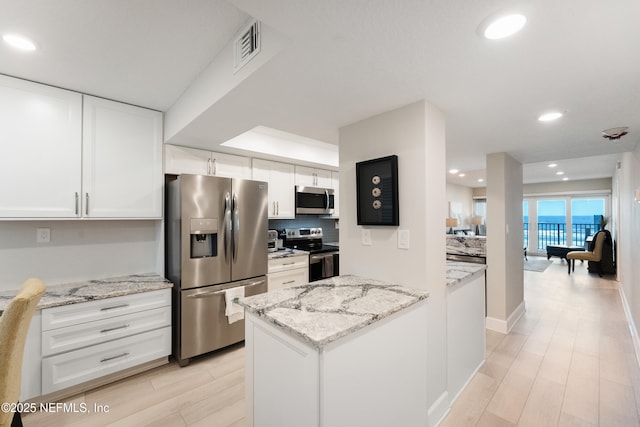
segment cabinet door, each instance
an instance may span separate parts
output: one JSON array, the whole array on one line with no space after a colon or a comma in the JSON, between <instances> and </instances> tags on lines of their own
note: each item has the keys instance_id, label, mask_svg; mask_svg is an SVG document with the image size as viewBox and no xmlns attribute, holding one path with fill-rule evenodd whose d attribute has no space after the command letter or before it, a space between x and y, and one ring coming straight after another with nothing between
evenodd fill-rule
<instances>
[{"instance_id":1,"label":"cabinet door","mask_svg":"<svg viewBox=\"0 0 640 427\"><path fill-rule=\"evenodd\" d=\"M276 218L295 218L294 169L293 165L281 163L273 162L271 172L271 179L269 183L269 194L273 193L276 204Z\"/></svg>"},{"instance_id":2,"label":"cabinet door","mask_svg":"<svg viewBox=\"0 0 640 427\"><path fill-rule=\"evenodd\" d=\"M81 125L82 103L81 94L0 75L0 182L0 218L76 218L76 195L80 197L82 141Z\"/></svg>"},{"instance_id":3,"label":"cabinet door","mask_svg":"<svg viewBox=\"0 0 640 427\"><path fill-rule=\"evenodd\" d=\"M295 218L294 179L294 167L293 165L258 159L253 159L252 175L254 180L265 181L269 183L268 196L268 218Z\"/></svg>"},{"instance_id":4,"label":"cabinet door","mask_svg":"<svg viewBox=\"0 0 640 427\"><path fill-rule=\"evenodd\" d=\"M332 188L331 171L328 170L318 169L302 166L295 166L295 185L304 186L308 186L324 188Z\"/></svg>"},{"instance_id":5,"label":"cabinet door","mask_svg":"<svg viewBox=\"0 0 640 427\"><path fill-rule=\"evenodd\" d=\"M217 153L211 153L212 175L223 177L246 179L251 179L252 176L250 159L249 157L239 156L222 153Z\"/></svg>"},{"instance_id":6,"label":"cabinet door","mask_svg":"<svg viewBox=\"0 0 640 427\"><path fill-rule=\"evenodd\" d=\"M268 274L268 291L278 290L294 286L304 285L308 283L309 277L308 268L302 268L300 269L296 269L283 271L276 273L272 273Z\"/></svg>"},{"instance_id":7,"label":"cabinet door","mask_svg":"<svg viewBox=\"0 0 640 427\"><path fill-rule=\"evenodd\" d=\"M327 170L320 169L316 169L316 186L322 188L333 188L332 183L332 172Z\"/></svg>"},{"instance_id":8,"label":"cabinet door","mask_svg":"<svg viewBox=\"0 0 640 427\"><path fill-rule=\"evenodd\" d=\"M211 174L211 153L208 151L185 147L170 145L166 144L164 147L165 153L165 173L170 174L192 174L207 175Z\"/></svg>"},{"instance_id":9,"label":"cabinet door","mask_svg":"<svg viewBox=\"0 0 640 427\"><path fill-rule=\"evenodd\" d=\"M307 186L316 187L316 181L315 170L316 169L302 166L295 166L295 185L302 186Z\"/></svg>"},{"instance_id":10,"label":"cabinet door","mask_svg":"<svg viewBox=\"0 0 640 427\"><path fill-rule=\"evenodd\" d=\"M83 183L82 206L83 215L92 218L162 218L162 113L155 111L84 95L83 129Z\"/></svg>"}]
</instances>

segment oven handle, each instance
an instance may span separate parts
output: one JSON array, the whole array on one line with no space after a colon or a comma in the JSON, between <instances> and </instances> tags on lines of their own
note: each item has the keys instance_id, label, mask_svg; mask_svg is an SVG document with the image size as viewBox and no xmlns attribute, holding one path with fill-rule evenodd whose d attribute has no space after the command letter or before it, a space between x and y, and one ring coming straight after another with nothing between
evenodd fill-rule
<instances>
[{"instance_id":1,"label":"oven handle","mask_svg":"<svg viewBox=\"0 0 640 427\"><path fill-rule=\"evenodd\" d=\"M215 291L210 291L189 295L185 298L195 299L212 297L213 296L222 295L225 293L226 289L225 290ZM241 285L241 287L246 288L244 289L251 287L266 283L265 282L265 280L258 280L260 281L255 281L245 285ZM227 288L230 289L232 288Z\"/></svg>"}]
</instances>

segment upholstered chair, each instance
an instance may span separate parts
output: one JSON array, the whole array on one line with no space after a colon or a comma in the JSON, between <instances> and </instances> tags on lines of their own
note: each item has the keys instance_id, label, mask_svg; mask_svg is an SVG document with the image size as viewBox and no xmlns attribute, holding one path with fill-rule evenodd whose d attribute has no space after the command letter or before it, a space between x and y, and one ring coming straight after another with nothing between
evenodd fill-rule
<instances>
[{"instance_id":1,"label":"upholstered chair","mask_svg":"<svg viewBox=\"0 0 640 427\"><path fill-rule=\"evenodd\" d=\"M20 394L22 363L25 343L30 323L38 303L45 291L45 285L38 279L28 279L21 287L16 297L10 301L0 318L0 403L18 404ZM13 412L0 411L0 427L15 425L22 425L19 412L15 413L15 421Z\"/></svg>"},{"instance_id":2,"label":"upholstered chair","mask_svg":"<svg viewBox=\"0 0 640 427\"><path fill-rule=\"evenodd\" d=\"M567 253L566 257L568 265L568 274L571 274L572 269L575 270L575 260L590 261L597 263L598 272L600 277L602 277L602 267L600 263L602 259L602 255L604 243L607 236L604 231L599 231L595 236L595 243L592 251L572 251Z\"/></svg>"}]
</instances>

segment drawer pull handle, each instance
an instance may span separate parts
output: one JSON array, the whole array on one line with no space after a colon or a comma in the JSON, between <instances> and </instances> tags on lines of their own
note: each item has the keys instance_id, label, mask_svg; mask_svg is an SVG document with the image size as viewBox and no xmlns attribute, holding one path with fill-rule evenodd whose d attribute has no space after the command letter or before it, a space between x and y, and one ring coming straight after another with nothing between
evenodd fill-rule
<instances>
[{"instance_id":1,"label":"drawer pull handle","mask_svg":"<svg viewBox=\"0 0 640 427\"><path fill-rule=\"evenodd\" d=\"M289 280L291 281L283 282L284 285L288 284L295 283L295 280Z\"/></svg>"},{"instance_id":2,"label":"drawer pull handle","mask_svg":"<svg viewBox=\"0 0 640 427\"><path fill-rule=\"evenodd\" d=\"M100 309L102 311L106 311L120 308L124 308L129 306L129 304L120 304L122 305L118 305L109 307L105 307Z\"/></svg>"},{"instance_id":3,"label":"drawer pull handle","mask_svg":"<svg viewBox=\"0 0 640 427\"><path fill-rule=\"evenodd\" d=\"M126 324L121 326L105 329L104 329L99 332L104 333L110 332L116 330L124 329L129 327L129 324Z\"/></svg>"},{"instance_id":4,"label":"drawer pull handle","mask_svg":"<svg viewBox=\"0 0 640 427\"><path fill-rule=\"evenodd\" d=\"M293 265L296 263L294 262L287 262L289 263L285 263L281 264L284 266L289 265Z\"/></svg>"},{"instance_id":5,"label":"drawer pull handle","mask_svg":"<svg viewBox=\"0 0 640 427\"><path fill-rule=\"evenodd\" d=\"M128 356L131 354L128 352L126 352L119 355L102 359L100 362L101 363L107 362L112 360Z\"/></svg>"}]
</instances>

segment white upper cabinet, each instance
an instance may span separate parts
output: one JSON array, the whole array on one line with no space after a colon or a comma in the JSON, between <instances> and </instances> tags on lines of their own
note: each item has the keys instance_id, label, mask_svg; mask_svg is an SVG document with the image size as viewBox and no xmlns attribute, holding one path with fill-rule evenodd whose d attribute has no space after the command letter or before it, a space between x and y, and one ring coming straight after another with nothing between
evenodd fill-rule
<instances>
[{"instance_id":1,"label":"white upper cabinet","mask_svg":"<svg viewBox=\"0 0 640 427\"><path fill-rule=\"evenodd\" d=\"M0 75L0 178L3 183L0 187L0 218L20 219L37 218L162 218L162 113L102 99L44 85Z\"/></svg>"},{"instance_id":2,"label":"white upper cabinet","mask_svg":"<svg viewBox=\"0 0 640 427\"><path fill-rule=\"evenodd\" d=\"M331 188L332 182L331 171L301 166L295 166L295 185L302 186L307 186L325 188Z\"/></svg>"},{"instance_id":3,"label":"white upper cabinet","mask_svg":"<svg viewBox=\"0 0 640 427\"><path fill-rule=\"evenodd\" d=\"M80 210L82 137L81 133L82 109L82 94L0 75L0 182L0 218L75 218Z\"/></svg>"},{"instance_id":4,"label":"white upper cabinet","mask_svg":"<svg viewBox=\"0 0 640 427\"><path fill-rule=\"evenodd\" d=\"M162 218L162 113L155 111L85 95L83 113L83 173L82 216L94 218Z\"/></svg>"},{"instance_id":5,"label":"white upper cabinet","mask_svg":"<svg viewBox=\"0 0 640 427\"><path fill-rule=\"evenodd\" d=\"M251 179L252 174L251 165L251 159L247 157L215 152L166 144L165 147L165 173L178 175L185 173L247 179Z\"/></svg>"},{"instance_id":6,"label":"white upper cabinet","mask_svg":"<svg viewBox=\"0 0 640 427\"><path fill-rule=\"evenodd\" d=\"M295 218L294 178L294 166L289 164L275 162L259 159L253 159L253 180L264 181L268 183L268 197L269 207L268 216L270 219L283 218Z\"/></svg>"}]
</instances>

